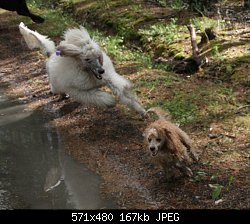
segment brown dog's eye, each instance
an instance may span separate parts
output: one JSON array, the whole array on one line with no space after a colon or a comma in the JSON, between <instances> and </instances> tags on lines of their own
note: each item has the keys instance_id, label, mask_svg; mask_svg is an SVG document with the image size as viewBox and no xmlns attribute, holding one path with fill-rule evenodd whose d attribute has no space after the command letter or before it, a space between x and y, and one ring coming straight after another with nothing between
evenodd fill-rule
<instances>
[{"instance_id":1,"label":"brown dog's eye","mask_svg":"<svg viewBox=\"0 0 250 224\"><path fill-rule=\"evenodd\" d=\"M161 142L161 139L159 138L156 139L157 142Z\"/></svg>"},{"instance_id":2,"label":"brown dog's eye","mask_svg":"<svg viewBox=\"0 0 250 224\"><path fill-rule=\"evenodd\" d=\"M148 138L148 142L151 142L153 140L150 138Z\"/></svg>"}]
</instances>

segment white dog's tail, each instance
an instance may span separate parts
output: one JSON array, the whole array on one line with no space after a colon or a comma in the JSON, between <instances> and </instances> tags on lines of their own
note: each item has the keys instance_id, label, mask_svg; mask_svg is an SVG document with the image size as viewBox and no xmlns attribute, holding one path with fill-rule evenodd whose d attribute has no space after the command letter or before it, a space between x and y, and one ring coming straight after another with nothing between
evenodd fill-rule
<instances>
[{"instance_id":1,"label":"white dog's tail","mask_svg":"<svg viewBox=\"0 0 250 224\"><path fill-rule=\"evenodd\" d=\"M149 109L145 112L147 113L151 112L155 113L158 117L159 119L164 120L169 120L171 119L171 115L162 109L158 107L153 107Z\"/></svg>"},{"instance_id":2,"label":"white dog's tail","mask_svg":"<svg viewBox=\"0 0 250 224\"><path fill-rule=\"evenodd\" d=\"M42 35L35 31L33 31L26 27L22 21L19 25L19 28L20 32L24 38L25 41L28 46L31 50L34 49L40 49L45 55L49 56L56 51L55 44L55 43L46 36Z\"/></svg>"}]
</instances>

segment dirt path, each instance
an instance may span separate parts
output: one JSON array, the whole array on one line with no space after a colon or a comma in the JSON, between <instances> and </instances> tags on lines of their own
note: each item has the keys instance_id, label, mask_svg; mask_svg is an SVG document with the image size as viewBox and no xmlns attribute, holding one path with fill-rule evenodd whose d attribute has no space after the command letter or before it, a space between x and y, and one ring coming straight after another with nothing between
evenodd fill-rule
<instances>
[{"instance_id":1,"label":"dirt path","mask_svg":"<svg viewBox=\"0 0 250 224\"><path fill-rule=\"evenodd\" d=\"M249 138L240 138L249 135L250 130L234 128L239 137L235 138L209 139L207 130L194 125L188 129L191 136L202 154L199 164L194 167L195 176L191 179L181 178L174 183L166 184L164 176L159 167L155 167L151 162L142 145L142 132L148 123L140 118L134 113L125 113L120 105L111 109L103 110L92 108L87 108L71 100L58 101L58 96L50 96L45 64L45 58L37 52L29 52L16 26L8 28L8 18L2 16L1 20L0 35L0 82L9 84L8 94L18 99L22 103L28 103L30 110L39 107L44 108L44 113L57 113L57 118L53 122L59 129L62 135L69 154L86 165L93 171L101 175L104 181L102 187L103 197L115 197L120 208L137 209L204 208L250 208L250 183ZM216 204L212 197L213 190L210 184L218 184L222 185L221 200ZM233 151L237 155L218 160L218 155L225 155ZM215 128L224 130L220 125Z\"/></svg>"}]
</instances>

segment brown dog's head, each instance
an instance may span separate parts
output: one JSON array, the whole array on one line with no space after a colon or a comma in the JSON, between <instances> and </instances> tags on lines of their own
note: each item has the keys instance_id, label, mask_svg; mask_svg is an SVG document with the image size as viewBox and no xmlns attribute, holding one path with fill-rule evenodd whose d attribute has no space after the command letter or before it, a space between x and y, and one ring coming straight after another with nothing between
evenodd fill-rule
<instances>
[{"instance_id":1,"label":"brown dog's head","mask_svg":"<svg viewBox=\"0 0 250 224\"><path fill-rule=\"evenodd\" d=\"M144 135L144 139L145 143L147 146L149 151L153 157L157 155L158 153L162 148L165 142L165 136L163 131L158 129L154 127L150 127L145 131Z\"/></svg>"},{"instance_id":2,"label":"brown dog's head","mask_svg":"<svg viewBox=\"0 0 250 224\"><path fill-rule=\"evenodd\" d=\"M174 154L178 154L180 150L181 152L182 145L178 135L174 127L171 123L162 120L158 120L150 125L145 131L144 134L144 142L152 156L156 156L159 152L163 153Z\"/></svg>"}]
</instances>

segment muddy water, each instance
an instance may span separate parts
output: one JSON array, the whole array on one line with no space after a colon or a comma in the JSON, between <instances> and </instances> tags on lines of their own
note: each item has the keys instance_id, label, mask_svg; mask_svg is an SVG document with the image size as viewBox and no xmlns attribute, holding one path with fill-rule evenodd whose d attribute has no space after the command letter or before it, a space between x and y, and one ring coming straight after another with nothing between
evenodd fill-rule
<instances>
[{"instance_id":1,"label":"muddy water","mask_svg":"<svg viewBox=\"0 0 250 224\"><path fill-rule=\"evenodd\" d=\"M0 209L90 209L115 208L115 203L111 201L103 199L100 195L100 185L101 181L100 177L90 172L83 165L76 162L64 152L60 137L56 129L49 124L50 119L42 114L40 110L29 112L25 111L25 105L21 105L15 102L11 102L4 94L4 88L0 86Z\"/></svg>"}]
</instances>

